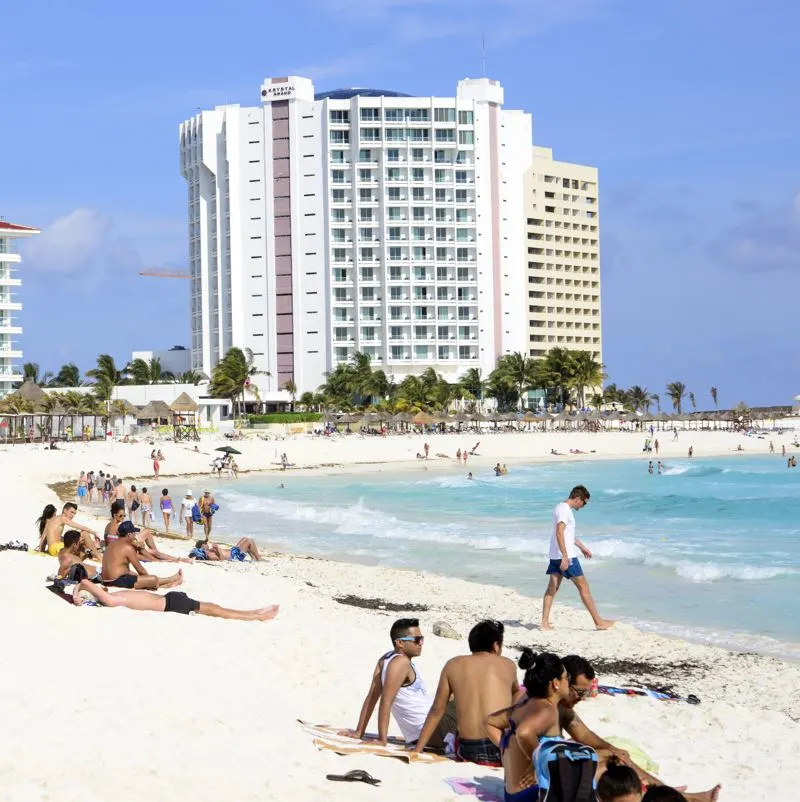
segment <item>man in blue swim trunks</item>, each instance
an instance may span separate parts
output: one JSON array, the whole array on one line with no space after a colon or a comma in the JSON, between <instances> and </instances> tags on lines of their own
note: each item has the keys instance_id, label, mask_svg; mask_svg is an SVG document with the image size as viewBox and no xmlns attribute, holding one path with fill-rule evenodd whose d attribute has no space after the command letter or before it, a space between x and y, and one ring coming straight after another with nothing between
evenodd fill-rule
<instances>
[{"instance_id":1,"label":"man in blue swim trunks","mask_svg":"<svg viewBox=\"0 0 800 802\"><path fill-rule=\"evenodd\" d=\"M601 617L597 609L578 557L579 552L589 560L593 554L576 537L574 511L584 508L590 499L590 493L582 484L572 489L567 500L556 505L553 512L553 533L551 539L549 554L549 564L546 572L549 576L549 582L543 601L541 630L552 630L549 619L553 601L564 578L571 579L577 588L583 603L593 620L597 629L610 629L615 622Z\"/></svg>"}]
</instances>

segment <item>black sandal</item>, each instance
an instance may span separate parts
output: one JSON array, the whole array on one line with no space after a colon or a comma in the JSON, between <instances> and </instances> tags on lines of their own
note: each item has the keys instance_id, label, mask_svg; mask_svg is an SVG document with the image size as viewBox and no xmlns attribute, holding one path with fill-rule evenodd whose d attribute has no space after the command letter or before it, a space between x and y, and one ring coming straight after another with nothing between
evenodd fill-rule
<instances>
[{"instance_id":1,"label":"black sandal","mask_svg":"<svg viewBox=\"0 0 800 802\"><path fill-rule=\"evenodd\" d=\"M342 775L326 775L326 779L331 781L350 782L363 782L375 786L379 786L382 780L374 778L364 770L354 770Z\"/></svg>"}]
</instances>

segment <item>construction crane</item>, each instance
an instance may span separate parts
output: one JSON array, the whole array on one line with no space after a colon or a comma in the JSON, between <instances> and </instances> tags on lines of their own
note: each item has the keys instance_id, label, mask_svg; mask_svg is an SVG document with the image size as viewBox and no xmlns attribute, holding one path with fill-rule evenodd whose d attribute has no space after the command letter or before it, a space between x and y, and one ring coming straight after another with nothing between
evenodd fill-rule
<instances>
[{"instance_id":1,"label":"construction crane","mask_svg":"<svg viewBox=\"0 0 800 802\"><path fill-rule=\"evenodd\" d=\"M139 276L157 277L161 278L184 279L190 279L191 277L190 273L186 272L178 272L172 269L147 268L139 272Z\"/></svg>"}]
</instances>

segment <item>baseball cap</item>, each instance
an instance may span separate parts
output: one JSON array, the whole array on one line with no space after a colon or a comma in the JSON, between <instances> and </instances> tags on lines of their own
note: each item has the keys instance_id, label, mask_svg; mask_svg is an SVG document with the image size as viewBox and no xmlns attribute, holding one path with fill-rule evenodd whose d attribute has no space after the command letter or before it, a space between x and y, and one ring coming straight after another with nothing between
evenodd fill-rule
<instances>
[{"instance_id":1,"label":"baseball cap","mask_svg":"<svg viewBox=\"0 0 800 802\"><path fill-rule=\"evenodd\" d=\"M134 526L133 522L125 520L121 523L118 528L118 534L124 536L139 532L142 530Z\"/></svg>"}]
</instances>

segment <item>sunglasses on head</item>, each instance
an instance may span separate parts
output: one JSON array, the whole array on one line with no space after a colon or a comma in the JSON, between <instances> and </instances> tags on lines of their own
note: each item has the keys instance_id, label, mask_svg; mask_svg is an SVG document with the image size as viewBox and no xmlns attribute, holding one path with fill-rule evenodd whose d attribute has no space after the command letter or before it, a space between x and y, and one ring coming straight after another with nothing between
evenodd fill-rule
<instances>
[{"instance_id":1,"label":"sunglasses on head","mask_svg":"<svg viewBox=\"0 0 800 802\"><path fill-rule=\"evenodd\" d=\"M397 638L398 641L407 642L413 642L418 645L424 643L424 636L406 636Z\"/></svg>"}]
</instances>

